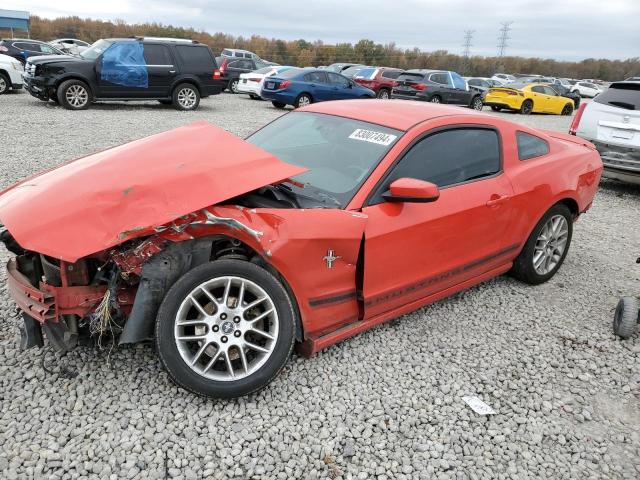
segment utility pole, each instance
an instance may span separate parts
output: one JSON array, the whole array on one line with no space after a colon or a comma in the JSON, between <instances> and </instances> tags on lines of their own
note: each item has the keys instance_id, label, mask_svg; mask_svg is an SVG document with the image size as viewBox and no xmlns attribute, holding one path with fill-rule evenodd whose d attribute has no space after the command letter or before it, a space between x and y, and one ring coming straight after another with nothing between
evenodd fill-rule
<instances>
[{"instance_id":1,"label":"utility pole","mask_svg":"<svg viewBox=\"0 0 640 480\"><path fill-rule=\"evenodd\" d=\"M463 74L467 73L467 69L469 68L470 49L472 45L472 41L474 30L465 30L463 48L463 52L462 65L461 70Z\"/></svg>"},{"instance_id":2,"label":"utility pole","mask_svg":"<svg viewBox=\"0 0 640 480\"><path fill-rule=\"evenodd\" d=\"M502 58L503 58L507 47L509 46L507 42L510 38L509 33L511 29L511 25L515 22L511 21L507 21L505 22L501 22L501 27L499 31L498 44L498 59L496 69L500 71L503 66Z\"/></svg>"}]
</instances>

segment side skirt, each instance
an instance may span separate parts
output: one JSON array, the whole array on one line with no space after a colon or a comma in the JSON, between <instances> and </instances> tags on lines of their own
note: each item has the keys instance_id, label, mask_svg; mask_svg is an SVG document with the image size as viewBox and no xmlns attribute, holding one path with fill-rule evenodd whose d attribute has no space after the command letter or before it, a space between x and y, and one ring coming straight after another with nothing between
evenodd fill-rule
<instances>
[{"instance_id":1,"label":"side skirt","mask_svg":"<svg viewBox=\"0 0 640 480\"><path fill-rule=\"evenodd\" d=\"M307 338L303 343L299 344L297 349L298 353L306 357L310 357L319 351L332 345L376 326L389 320L410 312L416 310L421 307L447 297L505 273L512 267L512 261L474 278L448 288L439 292L414 301L398 308L363 321L354 322L322 336Z\"/></svg>"}]
</instances>

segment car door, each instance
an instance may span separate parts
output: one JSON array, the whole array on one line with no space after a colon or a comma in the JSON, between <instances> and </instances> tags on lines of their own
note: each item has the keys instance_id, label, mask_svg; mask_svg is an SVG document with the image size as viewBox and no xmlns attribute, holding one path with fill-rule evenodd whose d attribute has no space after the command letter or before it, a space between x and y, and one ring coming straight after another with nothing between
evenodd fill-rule
<instances>
[{"instance_id":1,"label":"car door","mask_svg":"<svg viewBox=\"0 0 640 480\"><path fill-rule=\"evenodd\" d=\"M369 318L457 286L483 275L488 275L502 267L514 257L517 250L510 228L515 214L509 201L513 191L510 181L502 171L501 139L496 127L489 125L453 125L424 133L398 160L374 191L363 211L368 217L365 232L363 294L365 318ZM440 187L440 197L432 203L406 203L386 202L382 196L393 180L406 177L429 181Z\"/></svg>"},{"instance_id":2,"label":"car door","mask_svg":"<svg viewBox=\"0 0 640 480\"><path fill-rule=\"evenodd\" d=\"M437 93L441 98L443 103L452 103L454 98L453 91L453 84L448 72L440 72L436 73L433 73L428 76L429 81L433 82L439 85Z\"/></svg>"},{"instance_id":3,"label":"car door","mask_svg":"<svg viewBox=\"0 0 640 480\"><path fill-rule=\"evenodd\" d=\"M148 75L148 90L145 95L151 97L166 97L170 96L170 90L177 74L177 69L174 59L170 50L166 45L158 44L144 44L144 59L146 64Z\"/></svg>"},{"instance_id":4,"label":"car door","mask_svg":"<svg viewBox=\"0 0 640 480\"><path fill-rule=\"evenodd\" d=\"M332 100L333 93L332 86L329 82L326 72L321 72L317 71L315 72L311 72L305 75L304 79L307 83L307 89L312 96L314 101L323 101Z\"/></svg>"},{"instance_id":5,"label":"car door","mask_svg":"<svg viewBox=\"0 0 640 480\"><path fill-rule=\"evenodd\" d=\"M148 95L149 83L149 77L144 55L144 47L141 41L122 41L115 42L97 59L96 64L98 91L96 96L106 98L134 98Z\"/></svg>"},{"instance_id":6,"label":"car door","mask_svg":"<svg viewBox=\"0 0 640 480\"><path fill-rule=\"evenodd\" d=\"M543 86L545 94L548 98L549 106L549 113L560 113L566 104L568 100L559 95L557 91L552 88L548 86Z\"/></svg>"},{"instance_id":7,"label":"car door","mask_svg":"<svg viewBox=\"0 0 640 480\"><path fill-rule=\"evenodd\" d=\"M326 73L330 83L331 93L331 100L337 100L354 98L354 94L351 82L350 80L342 75L330 72Z\"/></svg>"},{"instance_id":8,"label":"car door","mask_svg":"<svg viewBox=\"0 0 640 480\"><path fill-rule=\"evenodd\" d=\"M471 102L471 93L466 81L458 74L454 72L449 72L451 80L453 86L451 96L451 103L463 105L469 105Z\"/></svg>"},{"instance_id":9,"label":"car door","mask_svg":"<svg viewBox=\"0 0 640 480\"><path fill-rule=\"evenodd\" d=\"M532 110L536 112L549 113L552 109L552 101L550 97L545 93L545 88L541 85L534 85L531 89L534 105Z\"/></svg>"}]
</instances>

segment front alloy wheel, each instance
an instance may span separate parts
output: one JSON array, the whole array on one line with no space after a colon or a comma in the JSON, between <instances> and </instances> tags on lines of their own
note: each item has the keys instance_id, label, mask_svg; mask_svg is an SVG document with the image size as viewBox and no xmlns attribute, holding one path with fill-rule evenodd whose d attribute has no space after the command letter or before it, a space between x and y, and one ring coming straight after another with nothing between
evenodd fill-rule
<instances>
[{"instance_id":1,"label":"front alloy wheel","mask_svg":"<svg viewBox=\"0 0 640 480\"><path fill-rule=\"evenodd\" d=\"M171 377L176 383L193 392L210 397L231 398L247 394L266 386L286 363L293 346L295 317L288 295L280 283L267 271L251 263L237 260L220 260L197 267L186 274L170 289L159 311L156 331L158 351Z\"/></svg>"},{"instance_id":2,"label":"front alloy wheel","mask_svg":"<svg viewBox=\"0 0 640 480\"><path fill-rule=\"evenodd\" d=\"M472 108L475 110L480 111L482 110L484 105L481 97L479 96L475 96L472 102Z\"/></svg>"}]
</instances>

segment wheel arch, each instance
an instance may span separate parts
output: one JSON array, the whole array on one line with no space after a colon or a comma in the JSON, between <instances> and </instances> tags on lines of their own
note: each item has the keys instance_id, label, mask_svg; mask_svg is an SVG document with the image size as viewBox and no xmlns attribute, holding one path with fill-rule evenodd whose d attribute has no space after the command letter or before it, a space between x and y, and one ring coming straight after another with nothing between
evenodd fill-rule
<instances>
[{"instance_id":1,"label":"wheel arch","mask_svg":"<svg viewBox=\"0 0 640 480\"><path fill-rule=\"evenodd\" d=\"M304 341L304 328L298 301L290 284L280 271L251 245L228 233L222 233L185 241L172 243L167 248L155 255L143 265L142 271L132 310L126 323L119 341L120 344L135 343L152 338L157 314L162 301L173 284L187 272L200 265L222 259L233 259L246 261L257 265L271 273L282 284L290 298L296 317L296 341Z\"/></svg>"},{"instance_id":2,"label":"wheel arch","mask_svg":"<svg viewBox=\"0 0 640 480\"><path fill-rule=\"evenodd\" d=\"M190 84L194 86L197 90L199 95L202 96L202 89L200 83L197 79L190 77L182 77L173 82L171 86L170 92L172 96L177 87L182 84Z\"/></svg>"},{"instance_id":3,"label":"wheel arch","mask_svg":"<svg viewBox=\"0 0 640 480\"><path fill-rule=\"evenodd\" d=\"M56 93L61 84L69 80L77 80L82 82L86 84L89 90L92 100L96 97L96 88L88 78L75 72L74 73L70 73L57 78L54 84L54 89Z\"/></svg>"}]
</instances>

